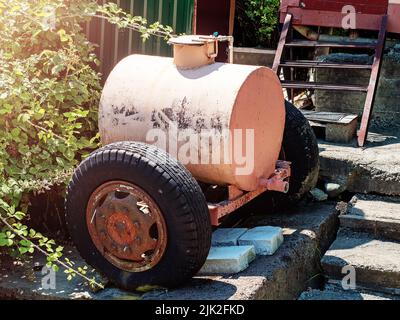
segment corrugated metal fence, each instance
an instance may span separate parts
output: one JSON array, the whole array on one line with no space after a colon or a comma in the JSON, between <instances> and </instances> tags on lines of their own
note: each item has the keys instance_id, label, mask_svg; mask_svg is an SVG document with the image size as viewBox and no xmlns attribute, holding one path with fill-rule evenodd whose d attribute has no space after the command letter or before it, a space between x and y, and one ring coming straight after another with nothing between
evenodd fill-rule
<instances>
[{"instance_id":1,"label":"corrugated metal fence","mask_svg":"<svg viewBox=\"0 0 400 320\"><path fill-rule=\"evenodd\" d=\"M89 39L94 43L98 44L97 54L102 64L101 69L104 78L106 77L118 61L130 54L137 53L153 55L171 56L172 52L170 46L166 44L164 40L160 38L151 37L146 43L143 43L139 33L131 30L121 30L105 21L104 20L95 18L91 23L86 26L86 32ZM113 0L117 4L127 12L137 16L142 16L146 18L149 24L158 21L165 25L173 27L175 33L192 33L192 21L194 4L194 0ZM99 0L100 3L111 2L108 0Z\"/></svg>"}]
</instances>

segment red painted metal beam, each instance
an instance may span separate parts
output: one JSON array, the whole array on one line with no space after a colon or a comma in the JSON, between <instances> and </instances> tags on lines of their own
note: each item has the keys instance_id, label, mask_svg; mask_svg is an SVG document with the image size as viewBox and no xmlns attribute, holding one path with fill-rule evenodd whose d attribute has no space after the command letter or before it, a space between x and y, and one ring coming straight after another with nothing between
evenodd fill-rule
<instances>
[{"instance_id":1,"label":"red painted metal beam","mask_svg":"<svg viewBox=\"0 0 400 320\"><path fill-rule=\"evenodd\" d=\"M388 24L388 32L399 33L400 33L400 0L390 0L388 11L388 15L389 19Z\"/></svg>"},{"instance_id":2,"label":"red painted metal beam","mask_svg":"<svg viewBox=\"0 0 400 320\"><path fill-rule=\"evenodd\" d=\"M379 31L381 19L382 15L388 15L388 23L387 32L400 33L400 0L330 0L282 0L280 9L281 15L281 23L283 23L287 13L293 13L293 25L299 25L320 26L338 28L342 28L342 20L345 15L342 12L342 8L347 5L351 5L355 7L357 15L357 29L364 30L374 30Z\"/></svg>"},{"instance_id":3,"label":"red painted metal beam","mask_svg":"<svg viewBox=\"0 0 400 320\"><path fill-rule=\"evenodd\" d=\"M386 36L386 32L388 21L387 15L384 15L381 22L381 27L379 35L378 42L374 59L367 95L364 110L360 129L358 135L358 143L360 147L364 146L366 142L371 117L379 79L379 74L381 66Z\"/></svg>"},{"instance_id":4,"label":"red painted metal beam","mask_svg":"<svg viewBox=\"0 0 400 320\"><path fill-rule=\"evenodd\" d=\"M234 187L229 187L229 199L218 204L209 203L208 206L211 224L214 226L219 226L222 218L230 214L251 201L268 190L273 191L288 192L287 188L281 190L281 185L287 185L287 181L291 174L291 162L282 161L278 161L275 173L268 179L262 179L260 188L255 191L244 193Z\"/></svg>"},{"instance_id":5,"label":"red painted metal beam","mask_svg":"<svg viewBox=\"0 0 400 320\"><path fill-rule=\"evenodd\" d=\"M343 7L350 5L355 8L357 13L362 14L384 15L387 13L388 5L388 0L332 0L302 0L303 5L305 10L331 11L336 12L342 12Z\"/></svg>"},{"instance_id":6,"label":"red painted metal beam","mask_svg":"<svg viewBox=\"0 0 400 320\"><path fill-rule=\"evenodd\" d=\"M287 40L288 34L288 32L290 28L292 19L292 15L291 14L287 14L284 20L284 23L280 38L273 65L272 70L279 75L278 73L279 71L279 66L281 62L284 49Z\"/></svg>"},{"instance_id":7,"label":"red painted metal beam","mask_svg":"<svg viewBox=\"0 0 400 320\"><path fill-rule=\"evenodd\" d=\"M299 8L287 8L287 13L291 13L293 16L292 24L295 25L320 26L338 28L342 28L342 21L345 15L340 12L327 11L317 10L306 10ZM380 29L380 22L383 15L365 14L356 14L357 23L356 21L357 29L364 30L376 30L376 31ZM281 22L283 23L286 16L286 12L281 12Z\"/></svg>"}]
</instances>

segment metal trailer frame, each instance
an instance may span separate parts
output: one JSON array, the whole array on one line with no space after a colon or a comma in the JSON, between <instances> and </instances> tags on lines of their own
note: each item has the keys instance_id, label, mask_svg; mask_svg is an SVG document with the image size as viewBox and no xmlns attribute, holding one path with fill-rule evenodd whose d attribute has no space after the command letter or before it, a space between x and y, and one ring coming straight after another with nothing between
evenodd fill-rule
<instances>
[{"instance_id":1,"label":"metal trailer frame","mask_svg":"<svg viewBox=\"0 0 400 320\"><path fill-rule=\"evenodd\" d=\"M289 185L288 180L291 175L291 163L286 161L278 161L276 167L275 173L270 178L263 181L260 188L251 192L245 192L232 185L228 186L228 199L218 203L214 203L208 202L208 207L212 226L219 226L221 223L221 219L232 213L241 207L245 205L266 191L276 191L286 193L289 191Z\"/></svg>"}]
</instances>

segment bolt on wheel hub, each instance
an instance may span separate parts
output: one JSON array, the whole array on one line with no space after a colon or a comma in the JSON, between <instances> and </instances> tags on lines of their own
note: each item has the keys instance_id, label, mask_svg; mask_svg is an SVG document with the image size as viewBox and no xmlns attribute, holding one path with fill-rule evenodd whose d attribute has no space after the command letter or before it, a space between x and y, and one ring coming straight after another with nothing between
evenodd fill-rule
<instances>
[{"instance_id":1,"label":"bolt on wheel hub","mask_svg":"<svg viewBox=\"0 0 400 320\"><path fill-rule=\"evenodd\" d=\"M141 272L152 268L158 264L165 252L167 241L167 234L165 221L159 208L152 198L142 189L130 183L119 181L104 184L97 188L90 197L86 213L86 220L90 235L96 247L109 262L121 269L131 272Z\"/></svg>"}]
</instances>

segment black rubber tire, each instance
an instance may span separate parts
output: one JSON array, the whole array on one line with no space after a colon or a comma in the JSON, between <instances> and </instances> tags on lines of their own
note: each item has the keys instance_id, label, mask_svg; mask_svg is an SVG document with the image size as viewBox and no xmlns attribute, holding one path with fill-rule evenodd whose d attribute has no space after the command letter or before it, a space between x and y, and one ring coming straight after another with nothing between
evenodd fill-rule
<instances>
[{"instance_id":1,"label":"black rubber tire","mask_svg":"<svg viewBox=\"0 0 400 320\"><path fill-rule=\"evenodd\" d=\"M116 285L124 289L133 290L146 285L171 288L181 285L198 272L205 262L211 246L211 226L209 214L205 198L197 182L185 167L156 147L134 142L121 142L106 146L93 153L77 169L69 186L66 201L66 223L72 238L83 258L91 265L100 271ZM136 273L124 271L111 264L96 248L89 234L85 218L88 200L96 188L105 183L114 180L125 181L136 184L149 194L159 207L166 223L168 241L164 255L158 264L148 271Z\"/></svg>"},{"instance_id":2,"label":"black rubber tire","mask_svg":"<svg viewBox=\"0 0 400 320\"><path fill-rule=\"evenodd\" d=\"M289 192L285 194L277 192L266 192L255 200L250 208L256 212L264 213L266 207L278 210L289 208L297 203L317 184L320 166L318 142L314 133L308 121L301 112L294 105L285 100L286 118L284 134L280 159L288 161L292 163L291 168L292 173L290 179L290 185Z\"/></svg>"},{"instance_id":3,"label":"black rubber tire","mask_svg":"<svg viewBox=\"0 0 400 320\"><path fill-rule=\"evenodd\" d=\"M291 162L292 174L290 180L290 186L289 193L285 195L273 193L273 198L277 204L293 204L303 198L317 183L320 169L319 150L317 139L308 121L304 116L301 111L297 109L294 105L285 100L286 118L284 136L282 146L282 158L287 161Z\"/></svg>"}]
</instances>

